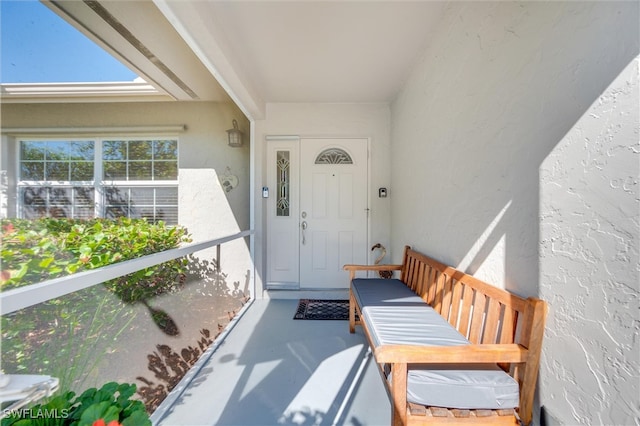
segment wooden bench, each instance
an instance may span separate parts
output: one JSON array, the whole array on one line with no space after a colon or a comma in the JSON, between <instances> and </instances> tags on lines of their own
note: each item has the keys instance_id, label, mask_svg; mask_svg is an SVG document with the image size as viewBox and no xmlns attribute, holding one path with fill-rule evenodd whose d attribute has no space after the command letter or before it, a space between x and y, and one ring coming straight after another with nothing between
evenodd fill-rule
<instances>
[{"instance_id":1,"label":"wooden bench","mask_svg":"<svg viewBox=\"0 0 640 426\"><path fill-rule=\"evenodd\" d=\"M531 297L526 299L495 287L413 250L406 246L402 265L345 265L344 269L350 272L351 289L350 294L349 323L350 332L354 333L356 324L362 326L382 375L392 404L392 425L423 424L528 424L532 421L532 409L540 359L547 307L544 301ZM496 365L516 381L513 408L499 409L472 409L417 405L407 401L408 372L414 368L438 364ZM364 296L356 293L375 281L378 288L387 282L411 289L413 294L440 314L439 321L446 320L445 326L457 330L468 342L451 346L434 346L419 344L396 344L380 343L383 338L376 334L376 326L371 322L376 310L384 309L387 315L393 315L398 306L407 306L407 303L387 303L389 298L376 303L376 307L359 306L358 300ZM400 280L404 286L391 282L396 280L355 280L358 271L400 271ZM418 331L419 337L428 339L427 332ZM502 371L496 371L511 381Z\"/></svg>"}]
</instances>

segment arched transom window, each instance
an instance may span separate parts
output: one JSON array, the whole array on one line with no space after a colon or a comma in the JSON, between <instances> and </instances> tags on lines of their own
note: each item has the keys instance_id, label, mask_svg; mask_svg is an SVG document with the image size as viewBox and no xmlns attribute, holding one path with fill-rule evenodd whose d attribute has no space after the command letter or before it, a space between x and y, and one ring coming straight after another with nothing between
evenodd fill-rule
<instances>
[{"instance_id":1,"label":"arched transom window","mask_svg":"<svg viewBox=\"0 0 640 426\"><path fill-rule=\"evenodd\" d=\"M353 161L350 155L345 151L339 148L329 148L321 152L317 157L314 164L353 164Z\"/></svg>"}]
</instances>

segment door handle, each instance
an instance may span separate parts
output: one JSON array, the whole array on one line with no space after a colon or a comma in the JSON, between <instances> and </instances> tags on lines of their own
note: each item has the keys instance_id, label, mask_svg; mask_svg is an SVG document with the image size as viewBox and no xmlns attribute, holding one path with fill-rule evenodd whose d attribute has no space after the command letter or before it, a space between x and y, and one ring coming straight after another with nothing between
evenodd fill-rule
<instances>
[{"instance_id":1,"label":"door handle","mask_svg":"<svg viewBox=\"0 0 640 426\"><path fill-rule=\"evenodd\" d=\"M305 232L308 226L307 222L306 221L302 221L301 223L302 233L302 244L304 245L306 242L306 234Z\"/></svg>"}]
</instances>

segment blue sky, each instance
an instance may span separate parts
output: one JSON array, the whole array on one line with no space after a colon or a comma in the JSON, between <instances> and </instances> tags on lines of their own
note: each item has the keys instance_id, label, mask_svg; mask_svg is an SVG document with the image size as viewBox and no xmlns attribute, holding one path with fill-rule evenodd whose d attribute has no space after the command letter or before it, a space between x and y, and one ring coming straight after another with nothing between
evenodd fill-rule
<instances>
[{"instance_id":1,"label":"blue sky","mask_svg":"<svg viewBox=\"0 0 640 426\"><path fill-rule=\"evenodd\" d=\"M138 76L37 0L0 0L0 82L5 83L86 82L132 81Z\"/></svg>"}]
</instances>

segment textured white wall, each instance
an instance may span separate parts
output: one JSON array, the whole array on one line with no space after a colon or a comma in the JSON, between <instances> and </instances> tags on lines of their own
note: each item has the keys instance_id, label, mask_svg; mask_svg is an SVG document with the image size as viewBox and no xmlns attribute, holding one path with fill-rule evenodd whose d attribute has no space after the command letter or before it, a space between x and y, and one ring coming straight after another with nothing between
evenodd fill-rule
<instances>
[{"instance_id":1,"label":"textured white wall","mask_svg":"<svg viewBox=\"0 0 640 426\"><path fill-rule=\"evenodd\" d=\"M540 294L553 308L549 315L543 362L544 374L541 381L542 401L551 413L560 413L567 423L596 424L637 424L640 420L640 278L639 268L640 238L639 208L640 196L640 153L639 62L636 58L593 104L543 162L540 168L541 199L540 204Z\"/></svg>"},{"instance_id":2,"label":"textured white wall","mask_svg":"<svg viewBox=\"0 0 640 426\"><path fill-rule=\"evenodd\" d=\"M638 152L637 111L624 106L638 101L637 83L628 77L638 70L625 68L638 56L639 12L637 2L454 2L449 5L437 31L392 106L392 246L397 261L400 247L407 243L439 259L524 296L542 296L551 304L539 386L539 405L545 406L547 424L619 424L639 421L638 345ZM619 98L618 109L607 116L612 101L599 97L615 79ZM558 236L570 254L555 251L552 240ZM596 124L588 121L591 113L605 117ZM597 147L590 144L599 139L603 142Z\"/></svg>"}]
</instances>

